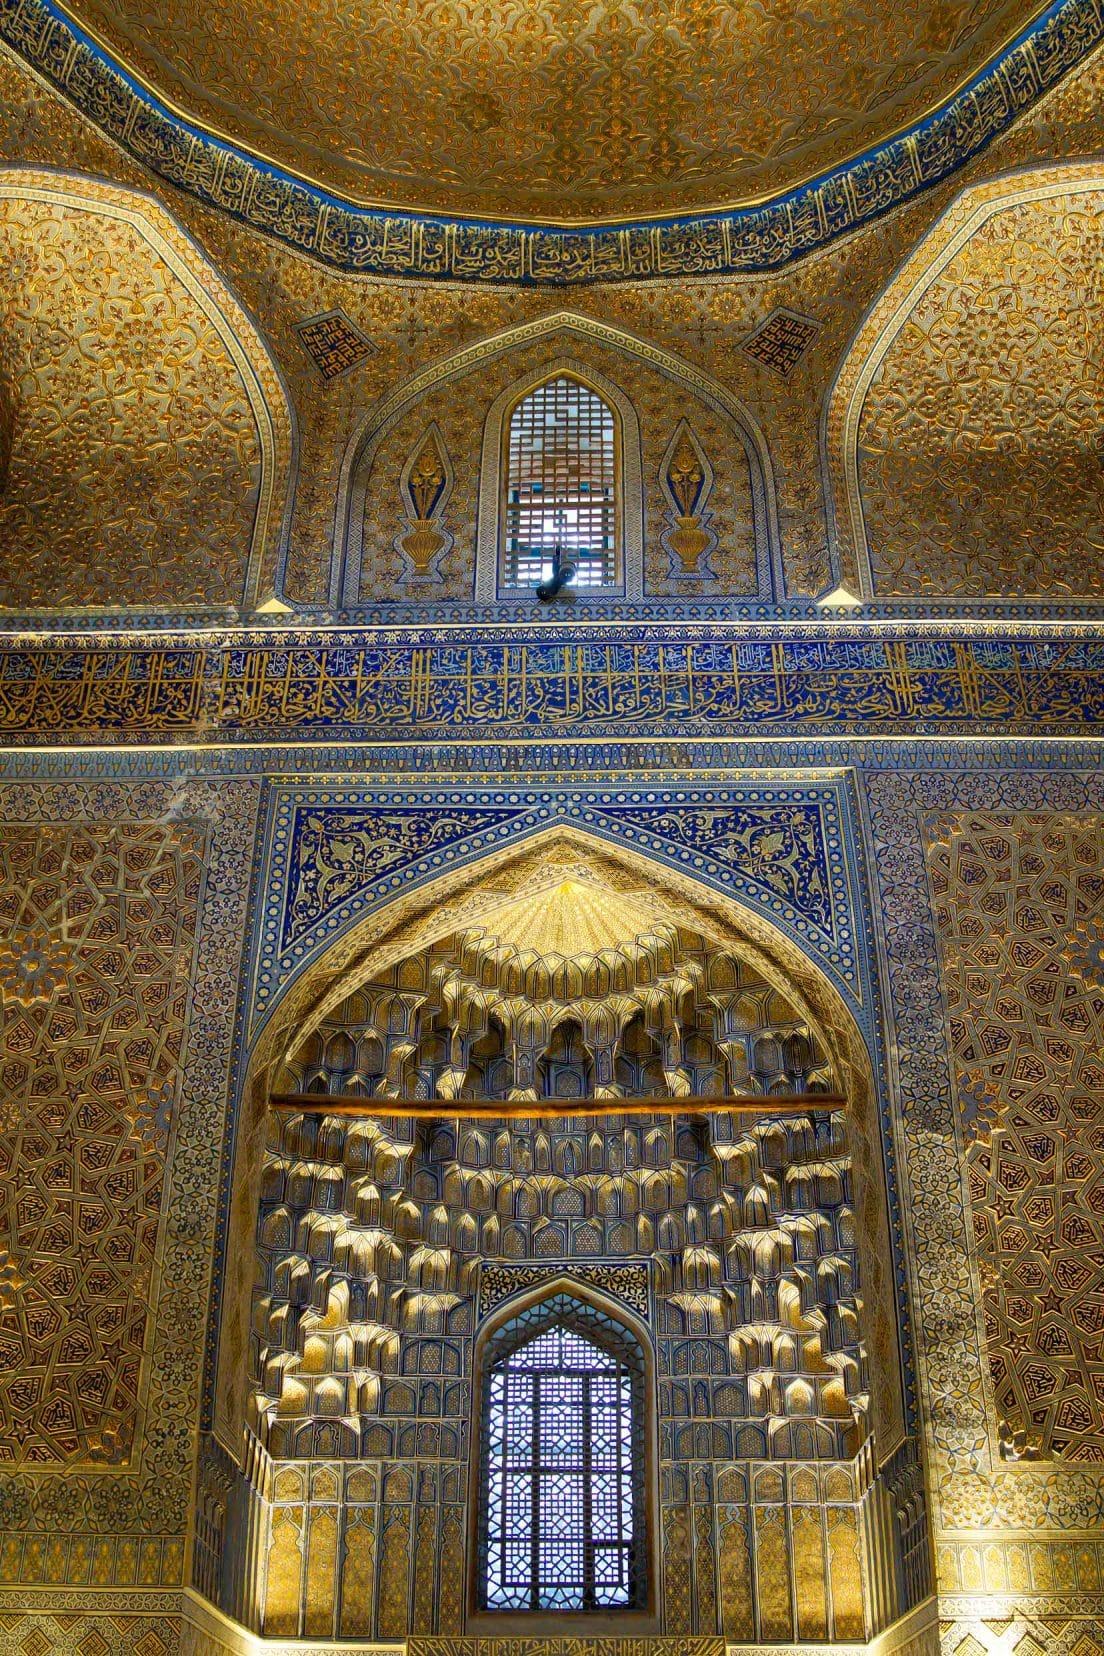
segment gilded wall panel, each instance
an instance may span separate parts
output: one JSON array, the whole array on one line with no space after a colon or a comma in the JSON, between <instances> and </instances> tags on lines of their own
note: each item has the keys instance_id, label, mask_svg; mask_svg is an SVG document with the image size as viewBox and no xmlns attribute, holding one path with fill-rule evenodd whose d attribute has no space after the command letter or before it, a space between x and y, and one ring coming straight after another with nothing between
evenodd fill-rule
<instances>
[{"instance_id":1,"label":"gilded wall panel","mask_svg":"<svg viewBox=\"0 0 1104 1656\"><path fill-rule=\"evenodd\" d=\"M758 1589L760 1632L763 1639L772 1642L785 1642L794 1638L792 1607L791 1562L787 1543L785 1510L779 1506L756 1504L754 1508L754 1541Z\"/></svg>"},{"instance_id":2,"label":"gilded wall panel","mask_svg":"<svg viewBox=\"0 0 1104 1656\"><path fill-rule=\"evenodd\" d=\"M305 1549L306 1514L304 1507L280 1507L274 1517L265 1565L264 1629L269 1636L285 1635L296 1636L300 1630L300 1601Z\"/></svg>"},{"instance_id":3,"label":"gilded wall panel","mask_svg":"<svg viewBox=\"0 0 1104 1656\"><path fill-rule=\"evenodd\" d=\"M670 1634L690 1633L692 1624L691 1581L691 1534L689 1510L685 1508L665 1507L663 1511L663 1549L662 1554L665 1625Z\"/></svg>"},{"instance_id":4,"label":"gilded wall panel","mask_svg":"<svg viewBox=\"0 0 1104 1656\"><path fill-rule=\"evenodd\" d=\"M867 393L857 434L859 486L877 594L1007 598L1059 594L1099 597L1104 589L1104 559L1098 530L1104 506L1098 439L1104 409L1095 321L1104 300L1104 192L1063 193L1056 179L1052 198L1022 202L993 213L951 257L941 261L885 353Z\"/></svg>"},{"instance_id":5,"label":"gilded wall panel","mask_svg":"<svg viewBox=\"0 0 1104 1656\"><path fill-rule=\"evenodd\" d=\"M1001 813L958 814L932 824L928 857L946 995L989 1373L999 1420L1000 1453L1007 1459L1058 1458L1069 1464L1104 1464L1104 1024L1104 819Z\"/></svg>"},{"instance_id":6,"label":"gilded wall panel","mask_svg":"<svg viewBox=\"0 0 1104 1656\"><path fill-rule=\"evenodd\" d=\"M735 1507L720 1507L717 1512L720 1555L719 1575L720 1597L720 1627L729 1642L753 1637L754 1632L754 1614L752 1584L752 1568L749 1547L749 1515L746 1509Z\"/></svg>"},{"instance_id":7,"label":"gilded wall panel","mask_svg":"<svg viewBox=\"0 0 1104 1656\"><path fill-rule=\"evenodd\" d=\"M3 1308L0 1314L0 1400L4 1421L0 1460L10 1466L95 1462L107 1467L129 1465L148 1378L149 1309L157 1266L166 1173L188 1022L188 997L202 885L206 833L197 825L120 827L88 823L75 827L0 829L0 914L4 932L0 965L0 1073L4 1084L2 1165L7 1196L0 1238Z\"/></svg>"},{"instance_id":8,"label":"gilded wall panel","mask_svg":"<svg viewBox=\"0 0 1104 1656\"><path fill-rule=\"evenodd\" d=\"M921 1403L931 1465L940 1592L949 1605L988 1601L1051 1616L1093 1614L1098 1558L1083 1577L1076 1560L1104 1512L1104 1483L1094 1460L1095 1341L1073 1318L1086 1299L1093 1318L1098 1242L1067 1242L1062 1227L1095 1233L1097 1215L1087 1198L1094 1184L1092 1138L1100 1105L1098 991L1093 986L1103 797L1096 774L882 774L866 781L893 1016L905 1201L922 1378ZM1087 1425L1084 1437L1060 1423L1060 1385ZM1065 1332L1073 1355L1058 1350L1049 1329Z\"/></svg>"},{"instance_id":9,"label":"gilded wall panel","mask_svg":"<svg viewBox=\"0 0 1104 1656\"><path fill-rule=\"evenodd\" d=\"M372 1632L375 1619L374 1585L375 1579L376 1508L364 1506L351 1508L345 1529L341 1584L341 1610L339 1632L342 1636L369 1636Z\"/></svg>"},{"instance_id":10,"label":"gilded wall panel","mask_svg":"<svg viewBox=\"0 0 1104 1656\"><path fill-rule=\"evenodd\" d=\"M474 592L476 526L480 518L480 462L484 426L494 401L515 382L524 382L545 367L556 373L564 339L552 336L485 360L465 376L428 389L386 429L359 467L353 509L364 513L359 527L359 594L350 601L366 604L389 598L470 600ZM617 385L632 405L640 422L641 455L626 458L626 475L642 475L645 555L644 588L645 595L755 594L760 589L756 553L756 518L749 465L740 434L714 409L628 353L572 333L567 346L584 373L589 365ZM707 568L697 578L678 575L679 559L662 545L671 510L662 479L666 454L681 414L691 420L714 473L709 499L710 527L717 540ZM415 562L401 550L396 533L406 511L399 487L412 454L431 424L441 433L454 475L442 521L454 544L435 559L432 579L415 579Z\"/></svg>"},{"instance_id":11,"label":"gilded wall panel","mask_svg":"<svg viewBox=\"0 0 1104 1656\"><path fill-rule=\"evenodd\" d=\"M864 1609L864 1586L859 1534L854 1510L846 1508L831 1508L827 1517L829 1577L833 1627L838 1641L861 1640L867 1630Z\"/></svg>"},{"instance_id":12,"label":"gilded wall panel","mask_svg":"<svg viewBox=\"0 0 1104 1656\"><path fill-rule=\"evenodd\" d=\"M827 1639L828 1625L826 1591L828 1574L825 1555L824 1516L819 1506L800 1506L794 1508L792 1517L795 1591L798 1633L801 1639L811 1641Z\"/></svg>"},{"instance_id":13,"label":"gilded wall panel","mask_svg":"<svg viewBox=\"0 0 1104 1656\"><path fill-rule=\"evenodd\" d=\"M381 1551L377 1595L378 1634L381 1639L403 1638L410 1630L409 1609L412 1514L410 1506L383 1506L381 1510Z\"/></svg>"},{"instance_id":14,"label":"gilded wall panel","mask_svg":"<svg viewBox=\"0 0 1104 1656\"><path fill-rule=\"evenodd\" d=\"M288 419L278 381L257 336L217 276L160 208L127 192L42 173L0 173L0 367L8 408L5 485L0 498L0 539L19 554L5 561L0 603L15 611L76 606L160 608L237 605L254 588L279 518L290 456Z\"/></svg>"},{"instance_id":15,"label":"gilded wall panel","mask_svg":"<svg viewBox=\"0 0 1104 1656\"><path fill-rule=\"evenodd\" d=\"M0 993L7 1168L22 1170L5 1181L3 1290L0 1314L7 1434L0 1474L0 1576L9 1591L17 1581L165 1589L182 1584L224 1112L256 783L9 785L1 790Z\"/></svg>"}]
</instances>

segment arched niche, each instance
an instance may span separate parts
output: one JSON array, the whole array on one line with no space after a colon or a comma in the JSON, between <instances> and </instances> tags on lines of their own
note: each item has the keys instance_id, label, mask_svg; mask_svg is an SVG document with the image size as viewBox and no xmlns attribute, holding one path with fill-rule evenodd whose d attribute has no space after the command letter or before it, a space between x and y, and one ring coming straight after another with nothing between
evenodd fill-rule
<instances>
[{"instance_id":1,"label":"arched niche","mask_svg":"<svg viewBox=\"0 0 1104 1656\"><path fill-rule=\"evenodd\" d=\"M598 880L650 904L658 918L675 916L699 934L735 951L816 1030L848 1102L848 1138L855 1185L855 1214L863 1269L867 1344L871 1360L871 1419L880 1457L888 1456L905 1437L897 1300L885 1180L883 1130L866 1040L837 989L793 941L733 897L727 897L637 851L611 845L575 827L557 826L403 895L353 925L287 985L253 1042L240 1103L220 1330L215 1412L215 1431L232 1454L239 1455L249 1386L249 1328L255 1230L269 1119L269 1101L288 1058L337 1005L377 973L463 927L476 927L502 906L506 895L549 881L549 859L575 860Z\"/></svg>"},{"instance_id":2,"label":"arched niche","mask_svg":"<svg viewBox=\"0 0 1104 1656\"><path fill-rule=\"evenodd\" d=\"M252 610L273 591L284 541L294 442L291 411L278 372L256 327L208 258L157 201L137 191L85 177L12 167L0 169L0 284L4 316L0 349L0 539L8 553L0 579L0 607L19 613L61 610Z\"/></svg>"},{"instance_id":3,"label":"arched niche","mask_svg":"<svg viewBox=\"0 0 1104 1656\"><path fill-rule=\"evenodd\" d=\"M494 602L503 420L524 388L560 371L578 374L616 405L622 425L627 589L629 597L783 596L783 584L774 482L765 436L747 409L724 387L696 367L621 330L566 311L492 336L422 370L367 412L346 449L339 485L330 591L332 607L357 610L385 598L439 602ZM710 491L711 570L688 579L677 573L678 560L663 541L671 526L671 504L661 473L681 418L689 418L718 485ZM404 522L400 483L411 456L430 422L439 430L453 478L440 525L450 540L425 578L405 555L394 530Z\"/></svg>"},{"instance_id":4,"label":"arched niche","mask_svg":"<svg viewBox=\"0 0 1104 1656\"><path fill-rule=\"evenodd\" d=\"M634 402L617 383L600 370L571 356L560 356L528 372L501 390L487 413L483 429L476 526L474 595L478 602L494 602L502 589L502 555L506 456L510 417L534 389L555 378L574 379L596 393L614 414L618 539L616 562L618 575L613 591L602 591L598 596L620 595L636 600L644 595L644 524L645 496L640 423Z\"/></svg>"},{"instance_id":5,"label":"arched niche","mask_svg":"<svg viewBox=\"0 0 1104 1656\"><path fill-rule=\"evenodd\" d=\"M986 181L962 191L899 271L865 318L839 370L827 405L824 444L841 577L863 596L925 599L1099 598L1104 590L1104 560L1099 529L1104 503L1098 441L1104 410L1097 321L1104 295L1104 167L1099 162L1042 167Z\"/></svg>"},{"instance_id":6,"label":"arched niche","mask_svg":"<svg viewBox=\"0 0 1104 1656\"><path fill-rule=\"evenodd\" d=\"M499 1344L521 1320L565 1300L618 1328L639 1353L641 1377L639 1447L642 1457L640 1485L643 1504L640 1526L644 1554L641 1570L642 1602L638 1607L610 1612L610 1630L622 1635L655 1633L661 1626L660 1607L659 1458L656 1366L652 1332L626 1305L568 1270L548 1277L537 1287L512 1294L481 1320L474 1343L470 1464L473 1470L469 1495L469 1533L473 1540L480 1535L481 1480L473 1471L480 1466L484 1447L481 1436L488 1368ZM478 1589L479 1547L472 1544L468 1550L466 1627L469 1633L512 1631L522 1635L532 1629L525 1615L490 1614L480 1606ZM578 1619L578 1631L596 1631L593 1614ZM556 1616L557 1625L570 1629L571 1616Z\"/></svg>"}]
</instances>

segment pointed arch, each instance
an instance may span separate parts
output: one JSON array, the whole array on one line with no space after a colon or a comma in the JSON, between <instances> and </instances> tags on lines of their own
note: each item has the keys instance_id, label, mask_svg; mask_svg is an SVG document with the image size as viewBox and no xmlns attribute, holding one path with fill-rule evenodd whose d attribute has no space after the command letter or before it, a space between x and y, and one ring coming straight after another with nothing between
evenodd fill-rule
<instances>
[{"instance_id":1,"label":"pointed arch","mask_svg":"<svg viewBox=\"0 0 1104 1656\"><path fill-rule=\"evenodd\" d=\"M0 518L0 536L21 545L23 573L35 569L49 596L31 582L1 595L10 612L129 609L151 612L192 609L253 611L278 589L287 543L296 453L294 418L283 379L255 322L203 250L154 196L120 184L71 172L3 165L0 169L0 275L9 309L8 337L0 345L0 379L17 366L23 407L17 419L13 410L14 380L0 394L0 473L9 472ZM174 517L199 508L205 509L205 561L185 567L171 532ZM171 421L159 412L161 392L147 395L133 375L155 370L161 353L175 363ZM42 322L84 344L62 381L51 371ZM136 369L132 345L114 338L118 315L130 316L127 297L143 311L142 369ZM109 266L123 301L107 305L95 286ZM92 398L80 379L92 362L103 379ZM25 474L34 477L33 498L24 509L19 485ZM5 259L5 232L19 259ZM26 255L37 248L42 268ZM54 502L43 509L42 488Z\"/></svg>"},{"instance_id":2,"label":"pointed arch","mask_svg":"<svg viewBox=\"0 0 1104 1656\"><path fill-rule=\"evenodd\" d=\"M863 422L868 400L889 355L914 325L919 338L933 329L931 316L925 321L919 313L940 280L1000 216L1017 209L1030 210L1062 197L1084 198L1104 191L1104 164L1098 161L1036 167L986 180L962 190L931 228L875 301L852 340L826 400L822 434L822 458L833 543L839 560L834 575L869 601L879 595L861 477ZM947 417L945 392L953 395L954 381L942 364L936 363L928 398L934 409L924 414L923 429L939 430L939 419ZM972 307L956 282L954 308L961 318L962 337L968 344ZM981 489L982 496L994 494L991 486ZM1084 301L1074 308L1089 313ZM950 456L953 446L948 436L946 452Z\"/></svg>"},{"instance_id":3,"label":"pointed arch","mask_svg":"<svg viewBox=\"0 0 1104 1656\"><path fill-rule=\"evenodd\" d=\"M539 319L502 331L423 368L366 411L346 446L338 486L329 602L334 608L353 607L359 602L365 507L370 469L376 449L422 396L527 346L563 339L565 357L582 346L600 346L650 368L686 390L724 420L745 452L750 478L757 576L760 596L778 599L785 596L774 476L765 434L749 410L722 384L692 364L615 326L562 309ZM588 366L583 373L592 381L595 371Z\"/></svg>"},{"instance_id":4,"label":"pointed arch","mask_svg":"<svg viewBox=\"0 0 1104 1656\"><path fill-rule=\"evenodd\" d=\"M566 355L521 376L495 399L485 421L481 455L476 547L475 597L478 601L493 602L505 588L503 578L504 499L508 475L507 449L511 420L516 410L543 385L559 378L573 379L598 396L614 415L614 456L616 508L616 574L600 595L618 594L639 599L643 590L644 531L640 426L636 411L626 392L602 372Z\"/></svg>"},{"instance_id":5,"label":"pointed arch","mask_svg":"<svg viewBox=\"0 0 1104 1656\"><path fill-rule=\"evenodd\" d=\"M488 1549L487 1538L490 1411L496 1379L515 1352L547 1333L561 1328L602 1350L624 1378L622 1406L627 1412L632 1450L631 1493L634 1509L635 1578L625 1598L613 1605L620 1629L638 1634L658 1630L659 1537L658 1432L655 1349L650 1329L628 1306L566 1270L505 1298L479 1325L474 1346L471 1463L468 1617L468 1631L512 1629L504 1614L488 1604L481 1577ZM532 1611L513 1604L519 1630L531 1630ZM601 1604L575 1608L582 1629ZM562 1612L556 1615L557 1627L567 1620Z\"/></svg>"},{"instance_id":6,"label":"pointed arch","mask_svg":"<svg viewBox=\"0 0 1104 1656\"><path fill-rule=\"evenodd\" d=\"M867 1042L841 992L802 946L737 898L661 861L641 847L610 842L579 824L554 823L518 841L496 848L460 870L450 868L416 888L395 894L349 926L290 979L255 1034L241 1093L227 1261L227 1300L220 1318L218 1429L232 1445L244 1419L252 1252L270 1095L285 1057L343 1000L370 977L462 927L475 926L503 902L503 879L524 886L553 850L567 846L573 855L597 860L596 874L603 878L631 876L636 888L681 917L688 928L739 954L758 975L789 998L801 1019L818 1032L850 1104L849 1140L855 1169L857 1209L874 1340L892 1359L878 1368L873 1385L872 1416L884 1453L901 1440L905 1429L898 1351L900 1306L895 1286L885 1167L887 1145Z\"/></svg>"}]
</instances>

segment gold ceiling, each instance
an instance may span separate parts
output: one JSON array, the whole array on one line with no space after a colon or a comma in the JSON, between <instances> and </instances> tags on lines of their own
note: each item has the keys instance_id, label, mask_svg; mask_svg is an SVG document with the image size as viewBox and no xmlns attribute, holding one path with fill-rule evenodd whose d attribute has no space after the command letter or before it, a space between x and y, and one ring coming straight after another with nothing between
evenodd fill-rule
<instances>
[{"instance_id":1,"label":"gold ceiling","mask_svg":"<svg viewBox=\"0 0 1104 1656\"><path fill-rule=\"evenodd\" d=\"M79 0L69 8L77 20L169 104L207 129L345 196L379 206L536 221L598 221L749 203L839 165L913 124L981 70L1041 10L1037 0L944 0L905 6L897 0L463 0L219 0Z\"/></svg>"},{"instance_id":2,"label":"gold ceiling","mask_svg":"<svg viewBox=\"0 0 1104 1656\"><path fill-rule=\"evenodd\" d=\"M487 933L502 945L543 955L556 954L567 957L614 948L649 930L654 923L654 916L623 893L614 893L600 886L582 884L581 880L566 878L545 889L529 890L487 916L484 923Z\"/></svg>"}]
</instances>

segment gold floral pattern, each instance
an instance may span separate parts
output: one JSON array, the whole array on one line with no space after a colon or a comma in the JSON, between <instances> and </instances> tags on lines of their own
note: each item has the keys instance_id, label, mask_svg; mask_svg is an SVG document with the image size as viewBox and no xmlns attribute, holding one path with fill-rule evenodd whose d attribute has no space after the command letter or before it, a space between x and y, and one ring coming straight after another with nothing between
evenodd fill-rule
<instances>
[{"instance_id":1,"label":"gold floral pattern","mask_svg":"<svg viewBox=\"0 0 1104 1656\"><path fill-rule=\"evenodd\" d=\"M848 470L842 525L869 555L873 589L879 594L940 597L1098 596L1104 586L1104 481L1099 447L1104 395L1099 373L1095 320L1104 297L1104 214L1098 174L1072 165L999 182L962 199L889 289L861 334L834 392L829 427L832 461Z\"/></svg>"},{"instance_id":2,"label":"gold floral pattern","mask_svg":"<svg viewBox=\"0 0 1104 1656\"><path fill-rule=\"evenodd\" d=\"M0 541L11 552L0 575L0 606L19 610L70 606L153 607L239 604L251 558L267 541L280 449L286 474L290 440L286 414L279 434L281 391L258 340L238 341L252 331L221 282L159 208L116 190L29 173L5 177L0 194L0 371L12 409L5 484L0 500Z\"/></svg>"},{"instance_id":3,"label":"gold floral pattern","mask_svg":"<svg viewBox=\"0 0 1104 1656\"><path fill-rule=\"evenodd\" d=\"M878 0L853 8L736 6L717 0L662 0L644 7L632 0L511 0L489 7L476 0L383 6L367 0L302 8L283 0L236 0L198 15L179 0L81 0L76 17L164 96L205 125L328 187L390 207L427 208L459 214L571 221L747 201L828 170L916 120L979 71L1038 11L1032 0L947 0L922 8L903 8Z\"/></svg>"}]
</instances>

